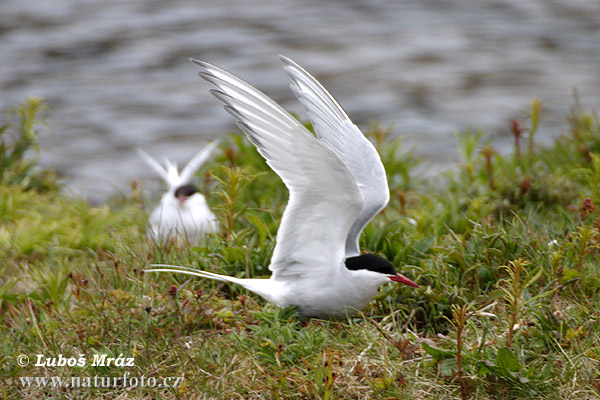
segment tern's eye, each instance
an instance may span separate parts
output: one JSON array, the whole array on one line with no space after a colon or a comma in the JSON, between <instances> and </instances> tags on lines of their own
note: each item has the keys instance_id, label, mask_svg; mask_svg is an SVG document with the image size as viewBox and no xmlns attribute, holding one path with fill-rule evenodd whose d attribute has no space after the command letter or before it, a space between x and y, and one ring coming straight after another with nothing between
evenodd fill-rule
<instances>
[{"instance_id":1,"label":"tern's eye","mask_svg":"<svg viewBox=\"0 0 600 400\"><path fill-rule=\"evenodd\" d=\"M198 192L198 190L194 185L190 184L186 184L181 186L177 188L174 194L175 197L178 198L182 196L187 197L189 197Z\"/></svg>"}]
</instances>

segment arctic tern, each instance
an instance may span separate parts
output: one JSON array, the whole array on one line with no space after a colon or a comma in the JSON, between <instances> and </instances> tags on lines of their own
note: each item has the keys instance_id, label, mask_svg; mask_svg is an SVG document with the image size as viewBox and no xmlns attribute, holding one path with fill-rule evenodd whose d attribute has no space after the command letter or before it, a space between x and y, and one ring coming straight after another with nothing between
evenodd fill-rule
<instances>
[{"instance_id":1,"label":"arctic tern","mask_svg":"<svg viewBox=\"0 0 600 400\"><path fill-rule=\"evenodd\" d=\"M213 86L211 93L225 104L225 108L236 120L237 124L266 160L268 164L281 178L289 191L289 200L283 214L269 268L273 272L269 279L243 279L190 268L158 264L148 271L182 273L216 280L236 283L280 307L295 306L301 317L309 317L343 319L366 307L376 294L380 285L392 281L418 287L413 281L396 272L391 262L376 254L360 254L359 237L364 228L389 202L389 192L384 167L374 146L351 121L340 105L318 81L300 66L286 57L280 56L285 71L292 80L291 89L305 109L315 131L315 136L299 121L260 91L236 76L209 63L192 59L200 68L199 75Z\"/></svg>"},{"instance_id":2,"label":"arctic tern","mask_svg":"<svg viewBox=\"0 0 600 400\"><path fill-rule=\"evenodd\" d=\"M155 240L161 241L170 238L186 239L193 243L202 235L217 228L216 218L208 206L205 198L192 182L194 174L208 158L218 143L214 140L194 156L183 169L179 172L175 163L165 159L164 166L142 150L138 149L140 156L145 160L147 164L157 172L169 186L168 191L162 196L160 205L153 210L149 218L149 236Z\"/></svg>"}]
</instances>

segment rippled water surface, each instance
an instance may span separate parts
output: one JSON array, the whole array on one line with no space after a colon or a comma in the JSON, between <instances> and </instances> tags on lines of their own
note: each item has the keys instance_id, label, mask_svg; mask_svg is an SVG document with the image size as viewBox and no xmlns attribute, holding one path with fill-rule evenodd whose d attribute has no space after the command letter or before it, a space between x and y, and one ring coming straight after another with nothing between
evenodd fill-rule
<instances>
[{"instance_id":1,"label":"rippled water surface","mask_svg":"<svg viewBox=\"0 0 600 400\"><path fill-rule=\"evenodd\" d=\"M547 140L565 130L565 117L573 104L574 88L583 106L598 108L600 96L600 3L596 0L514 0L354 1L264 0L247 1L51 0L4 0L0 17L0 110L4 110L28 96L43 96L52 107L49 120L54 132L43 135L43 163L64 172L68 185L92 199L100 199L134 179L149 179L152 175L135 154L136 147L183 162L197 151L204 140L235 129L231 118L208 92L208 85L196 76L196 67L187 60L194 57L209 61L240 75L292 111L302 112L290 91L277 54L285 54L306 67L333 93L356 123L364 128L371 120L394 126L394 131L423 158L430 171L437 171L455 160L453 131L471 126L485 128L500 150L510 144L507 119L523 116L523 110L534 97L543 100L545 113L539 136Z\"/></svg>"}]
</instances>

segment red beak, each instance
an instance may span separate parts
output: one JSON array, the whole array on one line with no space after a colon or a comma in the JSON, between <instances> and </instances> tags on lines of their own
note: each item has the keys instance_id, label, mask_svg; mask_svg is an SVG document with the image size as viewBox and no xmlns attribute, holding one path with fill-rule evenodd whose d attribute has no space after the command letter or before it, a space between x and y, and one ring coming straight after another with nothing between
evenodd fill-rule
<instances>
[{"instance_id":1,"label":"red beak","mask_svg":"<svg viewBox=\"0 0 600 400\"><path fill-rule=\"evenodd\" d=\"M394 276L394 275L388 277L393 281L398 282L403 284L417 288L419 288L419 287L416 283L402 275L398 273Z\"/></svg>"}]
</instances>

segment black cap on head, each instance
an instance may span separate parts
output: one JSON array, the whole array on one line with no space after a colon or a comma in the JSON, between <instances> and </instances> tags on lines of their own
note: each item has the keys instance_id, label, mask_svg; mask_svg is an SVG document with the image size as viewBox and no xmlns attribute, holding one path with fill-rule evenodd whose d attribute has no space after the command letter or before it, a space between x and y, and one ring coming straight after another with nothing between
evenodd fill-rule
<instances>
[{"instance_id":1,"label":"black cap on head","mask_svg":"<svg viewBox=\"0 0 600 400\"><path fill-rule=\"evenodd\" d=\"M345 263L346 267L350 270L362 270L360 269L368 270L388 275L396 275L396 272L394 268L392 263L386 259L376 254L368 253L353 257L346 258Z\"/></svg>"},{"instance_id":2,"label":"black cap on head","mask_svg":"<svg viewBox=\"0 0 600 400\"><path fill-rule=\"evenodd\" d=\"M180 196L189 197L198 192L198 190L195 185L191 184L186 184L181 186L180 186L175 190L174 195L177 198L182 197Z\"/></svg>"}]
</instances>

